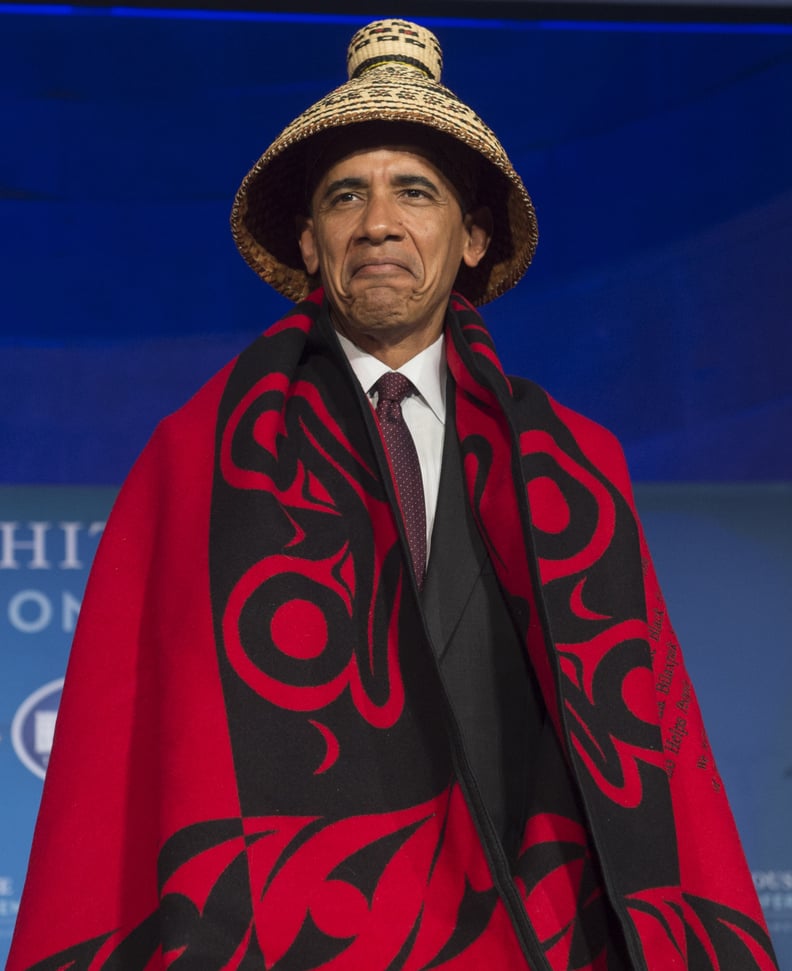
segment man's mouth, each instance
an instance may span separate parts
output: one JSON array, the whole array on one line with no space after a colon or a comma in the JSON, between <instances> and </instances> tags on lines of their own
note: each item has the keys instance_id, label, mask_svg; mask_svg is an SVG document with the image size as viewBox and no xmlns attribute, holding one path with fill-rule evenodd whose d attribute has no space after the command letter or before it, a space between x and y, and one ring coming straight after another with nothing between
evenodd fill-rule
<instances>
[{"instance_id":1,"label":"man's mouth","mask_svg":"<svg viewBox=\"0 0 792 971\"><path fill-rule=\"evenodd\" d=\"M402 261L391 259L377 259L375 260L367 260L355 266L352 273L352 277L378 277L406 273L411 273L410 268Z\"/></svg>"}]
</instances>

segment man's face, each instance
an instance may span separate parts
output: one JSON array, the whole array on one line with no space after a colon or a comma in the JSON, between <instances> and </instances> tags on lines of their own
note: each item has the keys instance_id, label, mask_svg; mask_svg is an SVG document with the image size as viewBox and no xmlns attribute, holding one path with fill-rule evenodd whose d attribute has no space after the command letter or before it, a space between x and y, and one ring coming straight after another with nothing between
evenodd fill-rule
<instances>
[{"instance_id":1,"label":"man's face","mask_svg":"<svg viewBox=\"0 0 792 971\"><path fill-rule=\"evenodd\" d=\"M446 307L460 265L476 266L485 254L490 239L485 216L463 213L453 186L418 147L389 146L355 151L332 163L319 182L311 198L311 214L301 227L299 242L305 266L311 275L319 273L330 303L336 327L360 347L396 367L433 342L441 333Z\"/></svg>"}]
</instances>

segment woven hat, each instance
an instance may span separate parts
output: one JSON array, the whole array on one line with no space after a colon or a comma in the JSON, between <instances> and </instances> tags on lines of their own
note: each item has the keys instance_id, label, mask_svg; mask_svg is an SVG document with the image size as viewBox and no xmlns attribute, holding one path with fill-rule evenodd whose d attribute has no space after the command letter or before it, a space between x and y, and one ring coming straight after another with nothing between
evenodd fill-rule
<instances>
[{"instance_id":1,"label":"woven hat","mask_svg":"<svg viewBox=\"0 0 792 971\"><path fill-rule=\"evenodd\" d=\"M297 242L296 216L307 213L306 198L311 175L321 163L327 143L343 141L352 152L363 129L350 127L387 123L406 123L433 144L446 142L448 150L440 152L442 159L456 159L456 168L467 170L467 182L474 181L475 204L489 206L493 217L493 238L485 257L475 269L462 265L455 285L473 304L485 304L515 285L531 262L538 238L534 209L529 195L495 135L474 112L441 83L442 52L436 37L427 29L406 21L395 19L374 22L359 30L350 41L347 58L349 80L302 113L279 135L248 173L237 193L231 215L232 234L243 257L264 280L289 299L300 301L318 282L306 273ZM452 182L455 175L443 168Z\"/></svg>"}]
</instances>

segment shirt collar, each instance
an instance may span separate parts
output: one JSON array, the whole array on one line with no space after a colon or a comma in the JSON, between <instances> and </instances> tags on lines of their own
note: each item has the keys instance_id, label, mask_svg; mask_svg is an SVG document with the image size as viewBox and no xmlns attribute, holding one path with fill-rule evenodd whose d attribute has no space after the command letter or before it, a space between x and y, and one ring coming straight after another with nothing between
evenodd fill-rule
<instances>
[{"instance_id":1,"label":"shirt collar","mask_svg":"<svg viewBox=\"0 0 792 971\"><path fill-rule=\"evenodd\" d=\"M446 361L443 334L435 342L412 358L397 370L410 380L426 403L440 421L445 422ZM392 370L380 360L359 348L341 333L336 332L341 346L366 395L373 394L373 387L382 375Z\"/></svg>"}]
</instances>

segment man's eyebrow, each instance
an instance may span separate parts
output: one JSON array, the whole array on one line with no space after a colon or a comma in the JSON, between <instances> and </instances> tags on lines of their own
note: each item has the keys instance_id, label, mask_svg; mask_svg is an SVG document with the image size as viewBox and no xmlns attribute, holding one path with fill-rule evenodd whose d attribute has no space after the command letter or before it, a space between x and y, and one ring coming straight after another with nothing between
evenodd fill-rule
<instances>
[{"instance_id":1,"label":"man's eyebrow","mask_svg":"<svg viewBox=\"0 0 792 971\"><path fill-rule=\"evenodd\" d=\"M330 196L337 192L347 190L353 190L366 188L368 184L365 179L358 177L347 177L330 182L322 194L322 200L326 199Z\"/></svg>"},{"instance_id":2,"label":"man's eyebrow","mask_svg":"<svg viewBox=\"0 0 792 971\"><path fill-rule=\"evenodd\" d=\"M428 177L416 174L405 174L394 176L393 183L401 187L406 187L421 186L431 191L436 194L439 194L439 187Z\"/></svg>"}]
</instances>

